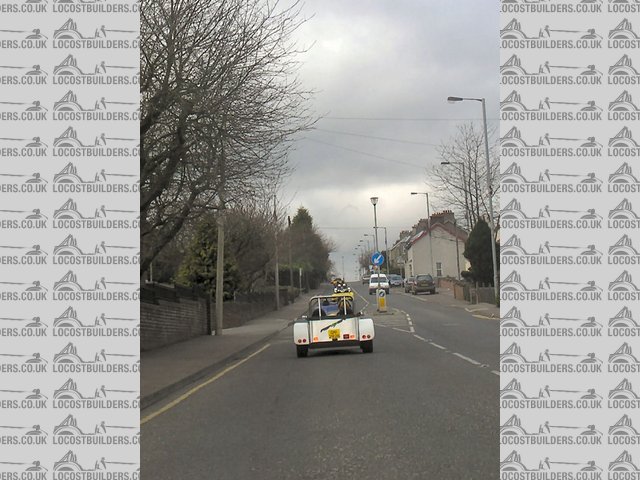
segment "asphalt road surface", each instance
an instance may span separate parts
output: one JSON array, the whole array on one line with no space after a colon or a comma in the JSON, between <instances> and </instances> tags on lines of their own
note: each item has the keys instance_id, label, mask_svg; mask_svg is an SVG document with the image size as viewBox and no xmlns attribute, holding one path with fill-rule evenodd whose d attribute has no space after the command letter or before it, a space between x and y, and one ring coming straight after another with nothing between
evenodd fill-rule
<instances>
[{"instance_id":1,"label":"asphalt road surface","mask_svg":"<svg viewBox=\"0 0 640 480\"><path fill-rule=\"evenodd\" d=\"M498 321L474 317L462 308L449 306L444 295L414 297L399 293L396 287L388 298L390 307L400 309L392 315L376 316L376 335L373 354L362 354L359 349L314 350L303 360L296 357L291 327L268 343L267 348L142 426L142 471L144 480L185 480L388 479L480 480L496 478L499 461L498 360L499 356ZM357 309L375 298L368 296L364 286L354 285L362 296L356 298ZM375 313L375 305L368 305L366 313Z\"/></svg>"}]
</instances>

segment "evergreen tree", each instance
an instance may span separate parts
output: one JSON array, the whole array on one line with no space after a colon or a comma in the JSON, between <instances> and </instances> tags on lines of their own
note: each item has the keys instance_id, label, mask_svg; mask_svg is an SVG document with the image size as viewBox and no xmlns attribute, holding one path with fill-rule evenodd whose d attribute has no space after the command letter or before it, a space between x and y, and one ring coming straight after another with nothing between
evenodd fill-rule
<instances>
[{"instance_id":1,"label":"evergreen tree","mask_svg":"<svg viewBox=\"0 0 640 480\"><path fill-rule=\"evenodd\" d=\"M493 284L493 266L491 244L491 234L489 226L483 219L478 220L470 234L465 245L464 257L470 262L471 266L468 272L463 273L464 277L481 284Z\"/></svg>"},{"instance_id":2,"label":"evergreen tree","mask_svg":"<svg viewBox=\"0 0 640 480\"><path fill-rule=\"evenodd\" d=\"M215 217L210 217L203 220L198 227L177 276L177 283L189 286L200 286L212 295L215 295L217 256L217 226ZM233 298L233 292L237 289L239 282L239 273L232 258L225 256L224 273L224 299Z\"/></svg>"}]
</instances>

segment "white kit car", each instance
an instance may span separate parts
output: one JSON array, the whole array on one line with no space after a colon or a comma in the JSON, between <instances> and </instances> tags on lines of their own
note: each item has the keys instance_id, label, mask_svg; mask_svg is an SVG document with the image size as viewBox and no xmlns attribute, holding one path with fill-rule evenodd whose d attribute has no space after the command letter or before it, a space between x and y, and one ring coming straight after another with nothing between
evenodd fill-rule
<instances>
[{"instance_id":1,"label":"white kit car","mask_svg":"<svg viewBox=\"0 0 640 480\"><path fill-rule=\"evenodd\" d=\"M315 296L309 302L308 314L303 316L293 324L293 338L296 348L298 357L306 357L310 348L360 347L364 353L371 353L373 349L373 340L375 335L373 319L363 317L362 312L354 313L354 303L352 297L346 294L339 294L331 296Z\"/></svg>"}]
</instances>

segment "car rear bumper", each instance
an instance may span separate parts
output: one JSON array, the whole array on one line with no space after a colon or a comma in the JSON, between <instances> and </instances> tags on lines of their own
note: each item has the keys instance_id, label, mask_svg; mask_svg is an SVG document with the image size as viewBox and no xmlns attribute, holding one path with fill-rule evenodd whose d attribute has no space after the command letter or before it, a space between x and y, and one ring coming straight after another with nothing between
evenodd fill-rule
<instances>
[{"instance_id":1,"label":"car rear bumper","mask_svg":"<svg viewBox=\"0 0 640 480\"><path fill-rule=\"evenodd\" d=\"M413 290L418 293L424 292L428 292L435 291L437 287L433 286L429 287L423 287L425 286L417 287L418 286L414 287L413 286Z\"/></svg>"},{"instance_id":2,"label":"car rear bumper","mask_svg":"<svg viewBox=\"0 0 640 480\"><path fill-rule=\"evenodd\" d=\"M335 340L337 341L319 342L313 342L308 344L308 347L311 349L334 348L345 347L360 347L360 340Z\"/></svg>"}]
</instances>

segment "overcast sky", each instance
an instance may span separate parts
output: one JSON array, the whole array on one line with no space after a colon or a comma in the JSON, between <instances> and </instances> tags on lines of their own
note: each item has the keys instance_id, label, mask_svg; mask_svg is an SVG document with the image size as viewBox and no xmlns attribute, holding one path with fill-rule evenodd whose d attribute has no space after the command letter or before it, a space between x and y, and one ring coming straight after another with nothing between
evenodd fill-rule
<instances>
[{"instance_id":1,"label":"overcast sky","mask_svg":"<svg viewBox=\"0 0 640 480\"><path fill-rule=\"evenodd\" d=\"M473 102L450 104L445 101L448 96L486 97L489 116L494 125L498 115L499 32L497 4L487 0L306 0L303 10L305 17L313 17L298 31L297 40L303 45L314 45L303 57L304 64L300 73L305 86L317 91L312 106L317 115L323 116L313 131L303 134L290 158L295 170L284 189L283 201L290 202L291 214L301 205L308 209L321 232L334 241L337 250L331 256L340 274L343 256L347 278L354 279L356 268L355 246L365 233L373 233L373 209L369 197L378 196L378 226L387 226L389 247L397 240L398 234L426 216L425 196L410 196L410 191L425 191L427 168L440 161L434 147L453 135L457 124L472 120L481 121L481 104ZM432 207L447 207L431 195ZM357 135L395 139L415 143L403 143ZM380 249L384 249L384 232L379 230Z\"/></svg>"}]
</instances>

